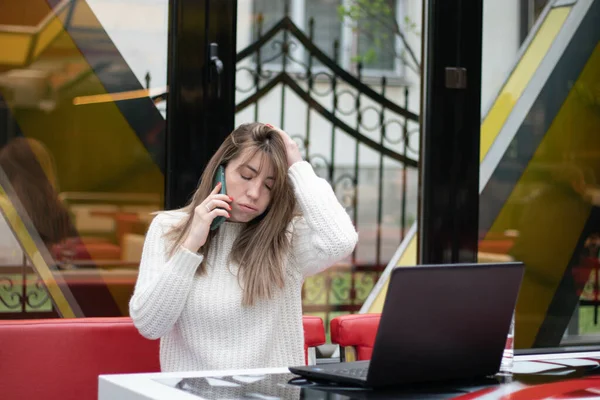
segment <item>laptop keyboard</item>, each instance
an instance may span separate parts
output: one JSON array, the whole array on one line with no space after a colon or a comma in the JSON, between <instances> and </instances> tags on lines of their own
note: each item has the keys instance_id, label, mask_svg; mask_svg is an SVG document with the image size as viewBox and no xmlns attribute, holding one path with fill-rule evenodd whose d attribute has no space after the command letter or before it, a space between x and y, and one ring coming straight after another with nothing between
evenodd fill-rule
<instances>
[{"instance_id":1,"label":"laptop keyboard","mask_svg":"<svg viewBox=\"0 0 600 400\"><path fill-rule=\"evenodd\" d=\"M340 375L343 375L358 378L366 378L368 370L368 368L364 368L363 367L359 368L345 369L336 369L330 372Z\"/></svg>"}]
</instances>

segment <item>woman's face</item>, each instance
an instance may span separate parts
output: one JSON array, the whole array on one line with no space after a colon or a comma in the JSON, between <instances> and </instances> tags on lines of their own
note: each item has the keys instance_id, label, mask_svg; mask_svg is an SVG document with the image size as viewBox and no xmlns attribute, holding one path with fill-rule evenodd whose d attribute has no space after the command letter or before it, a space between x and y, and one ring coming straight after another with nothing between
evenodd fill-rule
<instances>
[{"instance_id":1,"label":"woman's face","mask_svg":"<svg viewBox=\"0 0 600 400\"><path fill-rule=\"evenodd\" d=\"M245 149L238 157L230 160L225 169L226 187L227 195L233 198L229 220L235 222L248 222L262 214L267 208L271 200L271 189L274 184L274 169L271 160L262 151L256 151L252 158L247 158L254 149Z\"/></svg>"}]
</instances>

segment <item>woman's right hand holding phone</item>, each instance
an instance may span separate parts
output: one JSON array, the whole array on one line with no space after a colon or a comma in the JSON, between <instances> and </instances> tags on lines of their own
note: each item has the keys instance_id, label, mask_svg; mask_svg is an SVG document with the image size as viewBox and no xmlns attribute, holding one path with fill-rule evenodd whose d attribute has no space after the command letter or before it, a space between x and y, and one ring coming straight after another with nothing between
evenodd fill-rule
<instances>
[{"instance_id":1,"label":"woman's right hand holding phone","mask_svg":"<svg viewBox=\"0 0 600 400\"><path fill-rule=\"evenodd\" d=\"M222 216L226 218L230 217L228 210L231 210L230 202L233 200L225 194L219 194L221 187L221 183L218 183L210 194L205 200L195 207L192 222L187 235L182 244L182 246L193 252L197 252L205 243L209 232L212 221L218 216Z\"/></svg>"}]
</instances>

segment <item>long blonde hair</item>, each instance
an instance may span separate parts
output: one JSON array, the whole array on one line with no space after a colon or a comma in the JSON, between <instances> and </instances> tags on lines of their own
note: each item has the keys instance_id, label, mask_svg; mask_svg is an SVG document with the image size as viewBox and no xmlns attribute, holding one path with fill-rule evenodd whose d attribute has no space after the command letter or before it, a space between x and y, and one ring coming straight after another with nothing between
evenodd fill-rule
<instances>
[{"instance_id":1,"label":"long blonde hair","mask_svg":"<svg viewBox=\"0 0 600 400\"><path fill-rule=\"evenodd\" d=\"M200 183L190 202L180 210L187 214L186 218L167 233L167 237L172 240L171 255L183 241L190 228L195 209L213 190L213 178L220 164L226 166L229 161L238 157L247 149L251 149L249 159L259 152L268 157L273 166L275 180L271 190L271 201L265 212L246 224L236 239L228 260L237 263L240 269L238 277L243 289L243 305L253 305L257 300L272 298L276 289L284 287L284 276L283 265L290 246L289 237L287 230L294 213L296 202L292 187L287 175L288 166L284 141L276 130L262 123L248 123L240 126L231 133L210 160L203 172ZM217 231L210 231L205 244L201 247L205 257L198 269L198 273L205 274L207 256L211 242Z\"/></svg>"},{"instance_id":2,"label":"long blonde hair","mask_svg":"<svg viewBox=\"0 0 600 400\"><path fill-rule=\"evenodd\" d=\"M31 138L17 137L0 149L0 167L10 182L15 194L20 201L43 242L48 245L59 243L75 233L66 206L58 199L56 170L53 157L50 152L42 142Z\"/></svg>"}]
</instances>

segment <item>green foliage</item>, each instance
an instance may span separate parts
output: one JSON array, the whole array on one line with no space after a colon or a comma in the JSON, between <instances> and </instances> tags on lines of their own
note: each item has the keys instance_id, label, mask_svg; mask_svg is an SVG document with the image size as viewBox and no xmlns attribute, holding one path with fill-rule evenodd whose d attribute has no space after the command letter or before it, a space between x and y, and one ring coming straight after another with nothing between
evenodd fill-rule
<instances>
[{"instance_id":1,"label":"green foliage","mask_svg":"<svg viewBox=\"0 0 600 400\"><path fill-rule=\"evenodd\" d=\"M377 60L378 56L391 53L418 73L420 66L414 51L408 45L405 34L410 33L418 36L417 24L405 16L401 27L396 19L393 6L396 0L355 0L348 5L338 5L338 15L343 22L351 24L354 32L360 37L368 39L369 47L365 49L360 49L359 53L352 58L353 62L361 62L367 65ZM404 44L402 52L396 52L395 46L389 46L391 37L400 39Z\"/></svg>"},{"instance_id":2,"label":"green foliage","mask_svg":"<svg viewBox=\"0 0 600 400\"><path fill-rule=\"evenodd\" d=\"M580 307L579 312L579 335L594 334L600 334L600 324L594 323L594 307Z\"/></svg>"}]
</instances>

